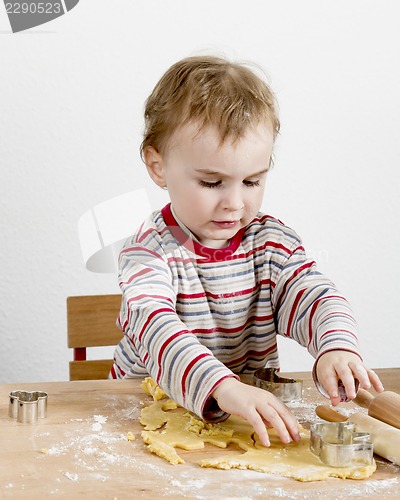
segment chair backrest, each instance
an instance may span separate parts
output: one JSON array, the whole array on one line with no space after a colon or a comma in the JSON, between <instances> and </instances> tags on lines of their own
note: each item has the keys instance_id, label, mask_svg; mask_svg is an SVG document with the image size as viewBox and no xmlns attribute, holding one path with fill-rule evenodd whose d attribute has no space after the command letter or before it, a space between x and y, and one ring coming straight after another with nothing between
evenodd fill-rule
<instances>
[{"instance_id":1,"label":"chair backrest","mask_svg":"<svg viewBox=\"0 0 400 500\"><path fill-rule=\"evenodd\" d=\"M74 348L74 360L70 362L69 367L70 380L90 380L107 378L113 362L113 359L91 360L86 359L86 347L117 345L122 338L123 334L116 324L121 304L121 295L96 295L94 296L71 296L67 298L67 317L68 347Z\"/></svg>"}]
</instances>

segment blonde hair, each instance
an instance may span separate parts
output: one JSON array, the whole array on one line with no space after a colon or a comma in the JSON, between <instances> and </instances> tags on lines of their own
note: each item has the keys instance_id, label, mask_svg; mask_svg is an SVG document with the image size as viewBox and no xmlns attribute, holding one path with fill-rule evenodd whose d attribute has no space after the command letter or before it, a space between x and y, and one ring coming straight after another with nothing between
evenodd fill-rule
<instances>
[{"instance_id":1,"label":"blonde hair","mask_svg":"<svg viewBox=\"0 0 400 500\"><path fill-rule=\"evenodd\" d=\"M234 63L219 57L209 56L195 56L181 60L170 67L156 85L145 104L145 125L144 138L140 148L142 159L145 148L152 146L161 154L165 152L169 141L176 130L189 122L198 124L200 129L213 124L218 129L222 143L229 137L235 140L241 137L250 125L256 125L262 121L270 121L274 132L274 138L278 134L280 126L275 98L269 87L258 75L243 64Z\"/></svg>"}]
</instances>

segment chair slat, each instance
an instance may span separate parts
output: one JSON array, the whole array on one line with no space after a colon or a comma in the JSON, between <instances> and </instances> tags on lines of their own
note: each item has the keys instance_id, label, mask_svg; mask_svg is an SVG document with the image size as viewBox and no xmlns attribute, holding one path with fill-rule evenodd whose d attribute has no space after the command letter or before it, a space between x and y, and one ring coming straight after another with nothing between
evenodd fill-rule
<instances>
[{"instance_id":1,"label":"chair slat","mask_svg":"<svg viewBox=\"0 0 400 500\"><path fill-rule=\"evenodd\" d=\"M76 296L68 297L67 302L68 342L68 346L72 348L83 347L117 345L123 335L116 322L120 308L121 300L121 295L99 295L95 296Z\"/></svg>"},{"instance_id":2,"label":"chair slat","mask_svg":"<svg viewBox=\"0 0 400 500\"><path fill-rule=\"evenodd\" d=\"M90 380L105 379L107 378L114 360L90 360L88 361L71 361L69 364L69 372L71 381L78 380Z\"/></svg>"},{"instance_id":3,"label":"chair slat","mask_svg":"<svg viewBox=\"0 0 400 500\"><path fill-rule=\"evenodd\" d=\"M91 380L107 378L114 360L85 360L86 354L86 347L111 346L118 344L124 334L116 324L121 304L121 295L97 295L95 296L72 296L67 298L68 347L74 348L74 361L70 361L70 380Z\"/></svg>"}]
</instances>

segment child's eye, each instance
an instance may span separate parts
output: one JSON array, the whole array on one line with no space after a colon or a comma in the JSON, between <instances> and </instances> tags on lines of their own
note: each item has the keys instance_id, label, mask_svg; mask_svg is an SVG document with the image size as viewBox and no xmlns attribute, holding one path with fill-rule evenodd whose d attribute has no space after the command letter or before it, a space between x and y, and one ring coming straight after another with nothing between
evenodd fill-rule
<instances>
[{"instance_id":1,"label":"child's eye","mask_svg":"<svg viewBox=\"0 0 400 500\"><path fill-rule=\"evenodd\" d=\"M244 180L243 183L245 185L248 187L251 187L260 186L260 180L254 181L248 181Z\"/></svg>"},{"instance_id":2,"label":"child's eye","mask_svg":"<svg viewBox=\"0 0 400 500\"><path fill-rule=\"evenodd\" d=\"M209 188L214 188L219 187L222 185L222 181L209 182L207 181L200 180L199 182L201 186ZM253 187L260 186L260 180L253 181L245 180L244 179L243 184L247 187Z\"/></svg>"},{"instance_id":3,"label":"child's eye","mask_svg":"<svg viewBox=\"0 0 400 500\"><path fill-rule=\"evenodd\" d=\"M209 182L201 180L199 182L201 186L209 188L213 188L217 187L221 185L221 181L211 182Z\"/></svg>"}]
</instances>

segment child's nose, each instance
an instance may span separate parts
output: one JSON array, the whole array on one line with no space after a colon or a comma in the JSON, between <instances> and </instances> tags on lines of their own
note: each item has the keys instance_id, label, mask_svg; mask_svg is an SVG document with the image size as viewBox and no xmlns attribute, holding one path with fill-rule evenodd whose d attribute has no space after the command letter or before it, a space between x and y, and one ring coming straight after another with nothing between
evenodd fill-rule
<instances>
[{"instance_id":1,"label":"child's nose","mask_svg":"<svg viewBox=\"0 0 400 500\"><path fill-rule=\"evenodd\" d=\"M223 208L227 210L234 211L238 211L244 208L244 204L243 199L243 195L241 187L236 187L228 190L224 193L225 195L223 201Z\"/></svg>"}]
</instances>

